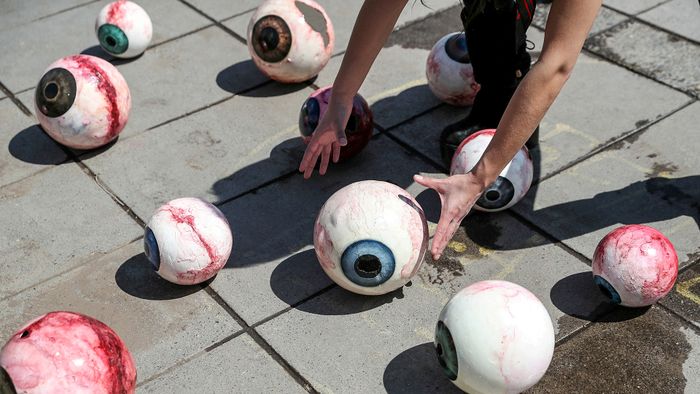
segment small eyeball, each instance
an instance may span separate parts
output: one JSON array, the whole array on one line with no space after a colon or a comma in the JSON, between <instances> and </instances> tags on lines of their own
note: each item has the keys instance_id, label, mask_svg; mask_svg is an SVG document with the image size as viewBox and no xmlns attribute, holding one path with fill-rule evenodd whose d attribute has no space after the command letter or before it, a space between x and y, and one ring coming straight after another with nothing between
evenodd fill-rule
<instances>
[{"instance_id":1,"label":"small eyeball","mask_svg":"<svg viewBox=\"0 0 700 394\"><path fill-rule=\"evenodd\" d=\"M152 38L152 22L146 11L137 4L127 0L118 0L104 6L99 13L95 25L95 29L100 45L107 53L119 58L132 58L141 55L147 48Z\"/></svg>"},{"instance_id":2,"label":"small eyeball","mask_svg":"<svg viewBox=\"0 0 700 394\"><path fill-rule=\"evenodd\" d=\"M76 97L76 80L71 72L63 68L55 68L46 72L39 82L35 91L35 100L37 108L45 115L51 118L55 118L64 114L72 107Z\"/></svg>"},{"instance_id":3,"label":"small eyeball","mask_svg":"<svg viewBox=\"0 0 700 394\"><path fill-rule=\"evenodd\" d=\"M474 80L473 69L467 43L466 34L459 32L444 35L432 48L426 61L426 77L430 89L437 98L451 105L460 106L469 106L473 104L477 93L480 89L480 85Z\"/></svg>"}]
</instances>

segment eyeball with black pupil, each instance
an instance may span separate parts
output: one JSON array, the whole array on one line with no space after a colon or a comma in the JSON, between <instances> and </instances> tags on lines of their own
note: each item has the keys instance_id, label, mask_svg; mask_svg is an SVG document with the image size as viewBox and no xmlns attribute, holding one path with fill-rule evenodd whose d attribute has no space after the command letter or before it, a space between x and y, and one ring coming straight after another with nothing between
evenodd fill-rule
<instances>
[{"instance_id":1,"label":"eyeball with black pupil","mask_svg":"<svg viewBox=\"0 0 700 394\"><path fill-rule=\"evenodd\" d=\"M374 124L373 123L373 114L368 104L361 95L356 94L353 100L353 104L351 113L345 128L347 144L341 148L340 152L339 161L344 161L355 156L366 147L372 136ZM299 122L299 130L306 143L315 130L328 107L332 93L332 86L327 86L314 91L304 103L300 111Z\"/></svg>"},{"instance_id":2,"label":"eyeball with black pupil","mask_svg":"<svg viewBox=\"0 0 700 394\"><path fill-rule=\"evenodd\" d=\"M261 72L270 78L283 83L293 83L306 81L316 76L328 62L333 50L335 38L332 22L322 7L313 0L267 0L262 3L252 15L247 30L247 44L252 59Z\"/></svg>"},{"instance_id":3,"label":"eyeball with black pupil","mask_svg":"<svg viewBox=\"0 0 700 394\"><path fill-rule=\"evenodd\" d=\"M486 188L474 206L475 209L488 212L496 212L510 208L522 199L529 190L533 179L533 163L528 150L523 146L501 172L496 180ZM476 132L465 139L457 149L451 163L451 175L465 174L472 170L478 162L493 138L496 129L489 129Z\"/></svg>"},{"instance_id":4,"label":"eyeball with black pupil","mask_svg":"<svg viewBox=\"0 0 700 394\"><path fill-rule=\"evenodd\" d=\"M97 57L85 55L75 55L60 59L50 65L40 80L35 91L35 113L44 131L56 141L66 146L77 149L91 149L107 144L116 138L126 125L131 107L131 98L128 86L123 77L113 65Z\"/></svg>"},{"instance_id":5,"label":"eyeball with black pupil","mask_svg":"<svg viewBox=\"0 0 700 394\"><path fill-rule=\"evenodd\" d=\"M101 47L111 55L120 58L132 58L141 55L149 45L152 38L152 22L146 11L137 4L126 0L119 0L108 4L99 12L95 26L96 33Z\"/></svg>"},{"instance_id":6,"label":"eyeball with black pupil","mask_svg":"<svg viewBox=\"0 0 700 394\"><path fill-rule=\"evenodd\" d=\"M376 295L385 294L403 286L415 275L423 261L428 243L428 227L423 211L417 201L403 189L388 182L376 181L361 181L349 185L339 190L328 199L321 209L315 223L314 234L314 243L316 254L323 269L332 280L345 289L362 295Z\"/></svg>"},{"instance_id":7,"label":"eyeball with black pupil","mask_svg":"<svg viewBox=\"0 0 700 394\"><path fill-rule=\"evenodd\" d=\"M467 37L462 31L444 35L433 47L427 59L426 66L426 76L429 87L436 97L449 104L457 106L471 106L481 86L474 80L473 69L467 47Z\"/></svg>"}]
</instances>

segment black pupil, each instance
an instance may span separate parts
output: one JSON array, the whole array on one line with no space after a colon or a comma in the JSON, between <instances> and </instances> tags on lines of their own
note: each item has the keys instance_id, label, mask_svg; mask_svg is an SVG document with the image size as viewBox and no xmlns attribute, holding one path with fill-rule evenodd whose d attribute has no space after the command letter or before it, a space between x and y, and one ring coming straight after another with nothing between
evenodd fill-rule
<instances>
[{"instance_id":1,"label":"black pupil","mask_svg":"<svg viewBox=\"0 0 700 394\"><path fill-rule=\"evenodd\" d=\"M491 201L495 201L499 199L500 195L501 194L497 191L495 190L491 190L486 193L486 198Z\"/></svg>"},{"instance_id":2,"label":"black pupil","mask_svg":"<svg viewBox=\"0 0 700 394\"><path fill-rule=\"evenodd\" d=\"M44 94L47 99L54 99L58 94L58 89L59 91L58 85L54 82L50 82L45 86L44 90Z\"/></svg>"},{"instance_id":3,"label":"black pupil","mask_svg":"<svg viewBox=\"0 0 700 394\"><path fill-rule=\"evenodd\" d=\"M273 50L278 46L279 42L279 36L277 32L274 28L270 27L266 27L261 31L260 36L260 43L262 47L266 50Z\"/></svg>"},{"instance_id":4,"label":"black pupil","mask_svg":"<svg viewBox=\"0 0 700 394\"><path fill-rule=\"evenodd\" d=\"M116 41L112 36L108 36L106 39L107 44L110 46L114 46L116 45Z\"/></svg>"},{"instance_id":5,"label":"black pupil","mask_svg":"<svg viewBox=\"0 0 700 394\"><path fill-rule=\"evenodd\" d=\"M26 330L20 335L20 338L25 338L29 336L29 332L30 331Z\"/></svg>"},{"instance_id":6,"label":"black pupil","mask_svg":"<svg viewBox=\"0 0 700 394\"><path fill-rule=\"evenodd\" d=\"M377 257L373 255L362 255L357 259L356 264L356 270L358 274L363 277L369 278L376 277L380 273L381 269L381 263Z\"/></svg>"}]
</instances>

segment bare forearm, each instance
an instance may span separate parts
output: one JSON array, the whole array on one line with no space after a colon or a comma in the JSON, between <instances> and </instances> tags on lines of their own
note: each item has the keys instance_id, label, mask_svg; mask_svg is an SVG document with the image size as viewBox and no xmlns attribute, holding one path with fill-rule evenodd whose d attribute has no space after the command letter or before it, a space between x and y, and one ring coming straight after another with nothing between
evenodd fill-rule
<instances>
[{"instance_id":1,"label":"bare forearm","mask_svg":"<svg viewBox=\"0 0 700 394\"><path fill-rule=\"evenodd\" d=\"M408 0L366 0L363 5L356 20L350 40L339 71L333 86L333 95L330 101L349 103L360 88L370 68L394 27L402 10L405 6Z\"/></svg>"}]
</instances>

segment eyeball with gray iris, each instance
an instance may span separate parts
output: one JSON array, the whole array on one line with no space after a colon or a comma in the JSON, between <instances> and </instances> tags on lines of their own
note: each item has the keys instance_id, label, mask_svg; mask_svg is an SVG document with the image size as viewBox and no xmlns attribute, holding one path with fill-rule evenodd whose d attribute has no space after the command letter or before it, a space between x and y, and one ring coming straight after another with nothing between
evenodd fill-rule
<instances>
[{"instance_id":1,"label":"eyeball with gray iris","mask_svg":"<svg viewBox=\"0 0 700 394\"><path fill-rule=\"evenodd\" d=\"M381 295L400 288L414 276L422 263L428 244L428 228L424 213L417 201L405 190L388 182L376 181L360 181L347 186L334 193L322 207L315 223L314 236L315 251L323 269L332 280L345 289L362 295Z\"/></svg>"},{"instance_id":2,"label":"eyeball with gray iris","mask_svg":"<svg viewBox=\"0 0 700 394\"><path fill-rule=\"evenodd\" d=\"M108 4L100 11L96 20L95 29L101 47L111 55L120 58L132 58L140 55L147 49L152 37L152 23L150 17L144 9L131 1L119 0Z\"/></svg>"},{"instance_id":3,"label":"eyeball with gray iris","mask_svg":"<svg viewBox=\"0 0 700 394\"><path fill-rule=\"evenodd\" d=\"M249 52L254 62L261 72L274 80L285 83L303 82L316 76L329 60L333 50L335 38L332 22L323 8L313 0L267 0L262 3L252 15L247 31L247 40Z\"/></svg>"}]
</instances>

